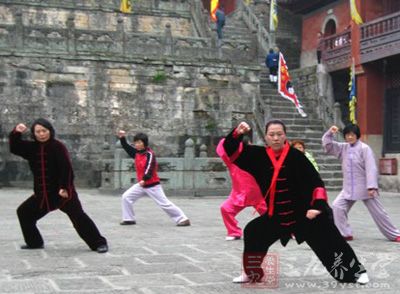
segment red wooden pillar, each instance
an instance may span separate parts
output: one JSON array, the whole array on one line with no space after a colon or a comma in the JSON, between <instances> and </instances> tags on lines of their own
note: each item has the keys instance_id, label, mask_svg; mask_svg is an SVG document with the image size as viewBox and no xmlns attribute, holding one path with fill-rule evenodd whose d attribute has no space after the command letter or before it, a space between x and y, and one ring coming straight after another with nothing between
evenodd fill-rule
<instances>
[{"instance_id":1,"label":"red wooden pillar","mask_svg":"<svg viewBox=\"0 0 400 294\"><path fill-rule=\"evenodd\" d=\"M374 135L379 135L383 134L383 111L385 87L384 82L384 77L381 66L377 65L373 66L372 65L363 67L363 73L357 77L357 116L358 123L361 129L361 133L367 135L369 134Z\"/></svg>"},{"instance_id":2,"label":"red wooden pillar","mask_svg":"<svg viewBox=\"0 0 400 294\"><path fill-rule=\"evenodd\" d=\"M378 63L372 64L362 65L360 58L360 43L361 39L359 26L354 23L352 25L352 54L355 59L357 79L357 118L358 124L364 137L368 137L368 135L383 135L383 111L385 87L384 82L384 75L382 71L382 65ZM366 20L366 10L365 1L356 0L358 10L364 22Z\"/></svg>"}]
</instances>

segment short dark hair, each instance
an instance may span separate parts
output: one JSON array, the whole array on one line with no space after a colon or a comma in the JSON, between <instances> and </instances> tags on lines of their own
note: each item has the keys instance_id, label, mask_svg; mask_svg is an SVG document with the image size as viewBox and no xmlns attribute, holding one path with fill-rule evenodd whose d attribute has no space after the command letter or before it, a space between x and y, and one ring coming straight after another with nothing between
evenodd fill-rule
<instances>
[{"instance_id":1,"label":"short dark hair","mask_svg":"<svg viewBox=\"0 0 400 294\"><path fill-rule=\"evenodd\" d=\"M267 133L269 126L273 124L278 124L282 126L285 134L286 134L286 127L282 120L277 119L273 119L269 121L266 124L265 129L265 133Z\"/></svg>"},{"instance_id":2,"label":"short dark hair","mask_svg":"<svg viewBox=\"0 0 400 294\"><path fill-rule=\"evenodd\" d=\"M357 137L358 140L361 136L361 134L359 126L355 124L351 123L351 124L346 125L344 129L343 130L343 135L345 138L346 134L347 134L351 132L355 134Z\"/></svg>"},{"instance_id":3,"label":"short dark hair","mask_svg":"<svg viewBox=\"0 0 400 294\"><path fill-rule=\"evenodd\" d=\"M305 144L303 140L295 139L297 140L292 140L290 143L291 146L293 147L298 144L302 145L302 146L305 150L305 147L306 149Z\"/></svg>"},{"instance_id":4,"label":"short dark hair","mask_svg":"<svg viewBox=\"0 0 400 294\"><path fill-rule=\"evenodd\" d=\"M139 140L143 142L144 146L147 147L148 145L148 136L144 133L138 133L134 136L133 140L134 142L139 141Z\"/></svg>"},{"instance_id":5,"label":"short dark hair","mask_svg":"<svg viewBox=\"0 0 400 294\"><path fill-rule=\"evenodd\" d=\"M38 118L32 123L31 128L31 134L32 138L36 141L36 136L35 138L34 130L36 125L40 125L49 130L50 132L50 139L54 139L55 135L55 131L54 128L50 122L46 119L42 118Z\"/></svg>"}]
</instances>

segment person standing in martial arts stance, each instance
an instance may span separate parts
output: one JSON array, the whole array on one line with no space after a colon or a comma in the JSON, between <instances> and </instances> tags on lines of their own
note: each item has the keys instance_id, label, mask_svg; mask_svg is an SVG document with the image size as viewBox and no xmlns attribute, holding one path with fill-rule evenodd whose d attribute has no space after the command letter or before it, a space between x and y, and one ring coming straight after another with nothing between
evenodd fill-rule
<instances>
[{"instance_id":1,"label":"person standing in martial arts stance","mask_svg":"<svg viewBox=\"0 0 400 294\"><path fill-rule=\"evenodd\" d=\"M338 131L338 127L333 126L322 136L322 143L326 153L334 156L340 159L342 164L343 180L343 186L342 190L332 204L335 224L345 239L349 241L353 240L353 233L348 221L348 213L357 200L362 200L382 234L391 241L400 242L400 231L394 226L379 199L378 186L378 170L372 149L366 144L360 140L361 133L359 127L355 124L349 124L343 130L343 135L346 142L340 143L335 141L333 137Z\"/></svg>"},{"instance_id":2,"label":"person standing in martial arts stance","mask_svg":"<svg viewBox=\"0 0 400 294\"><path fill-rule=\"evenodd\" d=\"M118 134L122 147L130 157L134 159L134 161L138 182L123 193L122 198L122 220L119 225L136 225L136 217L133 210L133 204L140 198L147 195L151 198L173 219L177 226L189 226L191 225L190 221L180 208L171 202L166 196L163 190L157 173L158 165L153 150L148 145L148 136L143 133L136 134L133 139L134 147L127 143L125 130L120 130Z\"/></svg>"},{"instance_id":3,"label":"person standing in martial arts stance","mask_svg":"<svg viewBox=\"0 0 400 294\"><path fill-rule=\"evenodd\" d=\"M104 253L108 251L108 247L106 239L101 235L95 224L92 220L83 210L74 185L74 175L70 158L67 150L63 143L55 138L55 130L49 121L42 118L35 120L31 127L31 134L34 141L23 140L22 135L27 129L26 125L22 123L18 124L10 134L9 139L10 152L27 160L33 174L34 188L34 194L21 204L17 209L17 213L22 231L26 244L21 246L21 249L37 249L44 248L44 241L36 225L37 221L53 210L59 209L68 215L75 229L79 235L93 251L100 253Z\"/></svg>"},{"instance_id":4,"label":"person standing in martial arts stance","mask_svg":"<svg viewBox=\"0 0 400 294\"><path fill-rule=\"evenodd\" d=\"M232 188L228 198L223 202L220 208L223 221L227 230L227 235L225 240L229 241L238 240L242 237L242 229L238 226L238 222L235 217L240 212L247 207L252 206L261 215L266 212L266 205L260 189L252 176L247 172L242 170L231 162L235 160L235 156L229 157L226 153L223 147L224 139L219 141L216 151L227 166L231 178ZM240 144L251 144L251 134L248 134L247 138ZM243 148L241 145L239 149Z\"/></svg>"},{"instance_id":5,"label":"person standing in martial arts stance","mask_svg":"<svg viewBox=\"0 0 400 294\"><path fill-rule=\"evenodd\" d=\"M251 129L247 123L241 122L225 139L224 148L229 157L237 153L237 158L234 162L238 167L250 173L255 179L258 184L263 195L266 195L267 213L254 219L247 224L244 230L244 242L243 263L244 273L232 280L236 283L253 282L262 281L264 274L262 263L271 245L279 239L284 247L293 235L298 243L306 242L316 254L330 274L338 281L342 282L366 284L369 280L365 268L358 260L353 250L344 239L334 224L331 210L327 202L327 194L322 180L310 161L298 150L289 146L286 136L286 127L281 120L271 120L266 124L265 133L266 147L251 145L243 145L242 151L239 148L242 138ZM347 270L336 271L338 263Z\"/></svg>"}]
</instances>

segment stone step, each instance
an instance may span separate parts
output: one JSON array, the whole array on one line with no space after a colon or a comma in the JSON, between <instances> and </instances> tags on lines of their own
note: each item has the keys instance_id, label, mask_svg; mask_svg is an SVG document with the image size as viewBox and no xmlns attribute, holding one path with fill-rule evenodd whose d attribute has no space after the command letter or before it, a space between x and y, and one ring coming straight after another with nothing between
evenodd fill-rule
<instances>
[{"instance_id":1,"label":"stone step","mask_svg":"<svg viewBox=\"0 0 400 294\"><path fill-rule=\"evenodd\" d=\"M325 170L327 169L322 169L320 166L320 170L319 172L322 178L331 179L342 179L342 172L340 170L334 171L336 172Z\"/></svg>"},{"instance_id":2,"label":"stone step","mask_svg":"<svg viewBox=\"0 0 400 294\"><path fill-rule=\"evenodd\" d=\"M286 124L289 131L299 132L314 133L322 134L323 133L323 129L320 122L318 122L318 119L312 119L309 117L305 118L301 117L298 118L300 119L291 119L289 118L285 119L285 124ZM299 115L293 105L293 109L292 111L296 116Z\"/></svg>"},{"instance_id":3,"label":"stone step","mask_svg":"<svg viewBox=\"0 0 400 294\"><path fill-rule=\"evenodd\" d=\"M339 172L340 174L340 178L342 178L342 170L340 165L328 165L323 163L319 163L321 162L317 160L318 165L321 170L326 170L332 172Z\"/></svg>"},{"instance_id":4,"label":"stone step","mask_svg":"<svg viewBox=\"0 0 400 294\"><path fill-rule=\"evenodd\" d=\"M342 188L342 180L327 180L321 179L324 181L325 187L327 191L335 191L339 192Z\"/></svg>"},{"instance_id":5,"label":"stone step","mask_svg":"<svg viewBox=\"0 0 400 294\"><path fill-rule=\"evenodd\" d=\"M269 82L269 78L268 76L268 80L266 80L260 84L264 86L262 87L260 87L260 94L264 96L267 95L269 95L274 96L279 95L276 83L273 83Z\"/></svg>"},{"instance_id":6,"label":"stone step","mask_svg":"<svg viewBox=\"0 0 400 294\"><path fill-rule=\"evenodd\" d=\"M231 23L227 24L223 27L223 30L232 32L236 32L240 33L240 32L244 34L247 32L249 32L249 29L247 27L243 26L241 26L245 23L242 21L236 21L235 23Z\"/></svg>"},{"instance_id":7,"label":"stone step","mask_svg":"<svg viewBox=\"0 0 400 294\"><path fill-rule=\"evenodd\" d=\"M223 37L224 39L241 40L248 42L251 42L253 40L253 36L250 34L246 33L242 34L238 34L234 32L229 32L223 31Z\"/></svg>"},{"instance_id":8,"label":"stone step","mask_svg":"<svg viewBox=\"0 0 400 294\"><path fill-rule=\"evenodd\" d=\"M326 155L323 149L321 139L325 130L321 121L314 112L314 104L315 102L306 98L300 99L300 103L304 106L304 111L308 114L308 118L302 118L292 102L282 97L278 92L277 85L269 82L269 72L265 65L265 56L259 57L259 63L263 69L260 73L260 97L270 109L273 118L282 119L287 127L287 135L288 139L300 139L304 141L308 151L312 153L320 168L321 172L321 176L324 180L327 189L334 191L341 189L342 181L341 166L336 158ZM289 24L282 23L278 28L276 43L284 56L290 71L299 67L301 43L299 39L293 36L299 36L299 29ZM287 15L290 15L289 12L285 12Z\"/></svg>"},{"instance_id":9,"label":"stone step","mask_svg":"<svg viewBox=\"0 0 400 294\"><path fill-rule=\"evenodd\" d=\"M290 131L290 127L293 126L303 125L308 125L321 124L321 121L317 119L305 118L301 117L298 113L295 118L286 118L284 122L288 127L289 132ZM322 137L322 134L321 135Z\"/></svg>"},{"instance_id":10,"label":"stone step","mask_svg":"<svg viewBox=\"0 0 400 294\"><path fill-rule=\"evenodd\" d=\"M312 139L316 140L313 142L317 142L317 140L321 140L321 137L319 133L309 133L305 134L302 132L292 133L294 132L289 132L288 131L287 136L289 139L302 139L302 140L306 139L310 140ZM290 130L290 126L286 126L289 128Z\"/></svg>"}]
</instances>

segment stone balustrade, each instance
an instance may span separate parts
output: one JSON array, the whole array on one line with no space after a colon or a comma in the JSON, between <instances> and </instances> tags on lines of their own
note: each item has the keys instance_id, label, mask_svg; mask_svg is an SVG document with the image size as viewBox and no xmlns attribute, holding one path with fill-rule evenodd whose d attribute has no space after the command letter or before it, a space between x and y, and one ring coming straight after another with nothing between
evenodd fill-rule
<instances>
[{"instance_id":1,"label":"stone balustrade","mask_svg":"<svg viewBox=\"0 0 400 294\"><path fill-rule=\"evenodd\" d=\"M132 132L144 131L157 143L152 145L159 155L161 172L165 161L167 166L182 154L185 140L190 137L199 144L205 144L208 154L212 153L217 139L226 134L239 119L251 119L255 100L259 95L259 75L260 67L252 54L257 51L244 50L242 41L227 40L223 47L216 47L215 34L210 37L198 35L189 11L184 14L160 9L143 13L135 12L127 15L105 9L73 8L73 1L64 1L64 6L58 7L59 2L45 1L0 1L0 114L0 138L5 138L16 122L31 123L35 118L43 116L51 120L57 131L57 137L65 143L70 153L76 177L76 185L82 187L99 187L102 183L101 173L113 170L114 166L107 161L114 156L113 151L109 158L103 156L103 144L113 144L115 130L123 128ZM7 144L0 143L0 179L5 185L31 187L31 177L25 162L9 153ZM219 159L206 158L203 149L201 157L194 158L193 175L196 179L204 176L203 187L208 180L210 187L218 187L219 175L213 167ZM185 1L160 1L159 7L169 4L183 5ZM162 174L167 187L173 180ZM203 13L199 18L205 22L207 15ZM200 189L195 182L194 190ZM176 172L181 173L180 166Z\"/></svg>"},{"instance_id":2,"label":"stone balustrade","mask_svg":"<svg viewBox=\"0 0 400 294\"><path fill-rule=\"evenodd\" d=\"M41 7L39 6L75 9L105 10L114 11L119 11L120 4L121 0L84 0L76 1L54 0L0 0L0 3L7 4L19 5L24 6L32 6ZM182 10L187 10L188 5L190 4L190 0L132 0L133 11L137 10L150 9L156 9L176 11Z\"/></svg>"},{"instance_id":3,"label":"stone balustrade","mask_svg":"<svg viewBox=\"0 0 400 294\"><path fill-rule=\"evenodd\" d=\"M271 36L266 29L264 25L247 5L244 4L243 0L238 0L238 5L239 5L242 17L248 27L256 33L257 44L263 52L263 56L274 44L275 40L271 39Z\"/></svg>"},{"instance_id":4,"label":"stone balustrade","mask_svg":"<svg viewBox=\"0 0 400 294\"><path fill-rule=\"evenodd\" d=\"M193 140L189 138L185 143L185 148L183 157L158 157L157 160L159 167L158 172L163 189L176 195L206 195L212 193L220 195L228 193L231 186L230 177L222 160L216 157L208 158L205 145L200 146L200 152L198 157L195 156L195 145ZM107 167L103 168L101 187L102 190L120 190L129 188L132 184L136 183L136 174L134 168L134 163L132 159L128 157L118 141L115 147L114 157L106 162Z\"/></svg>"},{"instance_id":5,"label":"stone balustrade","mask_svg":"<svg viewBox=\"0 0 400 294\"><path fill-rule=\"evenodd\" d=\"M86 23L91 21L89 17L82 25L77 18L82 16L74 14L58 14L66 18L65 23L59 22L55 25L33 24L27 24L27 13L17 9L8 21L0 22L0 48L4 53L8 52L51 53L61 55L98 55L128 58L135 56L159 58L161 56L168 56L180 59L212 59L219 58L239 64L255 62L256 50L246 51L247 44L239 40L230 40L225 43L223 48L217 48L215 41L212 37L196 37L191 30L191 19L166 17L155 20L149 15L144 21L143 16L120 16L114 15L117 20L111 20L112 16L108 15L107 17L110 24L99 29L91 27ZM136 28L136 32L130 29L137 22L142 22L141 28Z\"/></svg>"}]
</instances>

